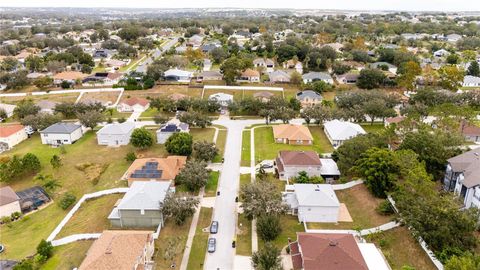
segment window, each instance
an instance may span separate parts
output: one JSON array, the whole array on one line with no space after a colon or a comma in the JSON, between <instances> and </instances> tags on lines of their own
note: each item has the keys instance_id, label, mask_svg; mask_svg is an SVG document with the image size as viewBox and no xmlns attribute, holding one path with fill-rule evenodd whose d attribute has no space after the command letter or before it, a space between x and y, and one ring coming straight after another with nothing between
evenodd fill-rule
<instances>
[{"instance_id":1,"label":"window","mask_svg":"<svg viewBox=\"0 0 480 270\"><path fill-rule=\"evenodd\" d=\"M145 213L144 209L141 209L141 215L144 215Z\"/></svg>"}]
</instances>

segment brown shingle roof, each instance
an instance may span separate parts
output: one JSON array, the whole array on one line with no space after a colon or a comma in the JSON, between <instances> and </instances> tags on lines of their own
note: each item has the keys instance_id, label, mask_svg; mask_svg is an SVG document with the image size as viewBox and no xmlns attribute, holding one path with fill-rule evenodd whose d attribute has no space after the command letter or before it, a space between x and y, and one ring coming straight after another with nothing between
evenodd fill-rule
<instances>
[{"instance_id":1,"label":"brown shingle roof","mask_svg":"<svg viewBox=\"0 0 480 270\"><path fill-rule=\"evenodd\" d=\"M308 233L297 233L298 241L302 253L303 263L303 269L308 270L368 270L367 265L352 234L344 234L340 233L336 234Z\"/></svg>"},{"instance_id":2,"label":"brown shingle roof","mask_svg":"<svg viewBox=\"0 0 480 270\"><path fill-rule=\"evenodd\" d=\"M145 105L149 104L149 100L148 100L144 98L133 97L121 102L130 106L132 106L138 104L140 104L142 106L147 106Z\"/></svg>"},{"instance_id":3,"label":"brown shingle roof","mask_svg":"<svg viewBox=\"0 0 480 270\"><path fill-rule=\"evenodd\" d=\"M258 71L251 69L247 69L242 73L242 77L259 77L260 75Z\"/></svg>"},{"instance_id":4,"label":"brown shingle roof","mask_svg":"<svg viewBox=\"0 0 480 270\"><path fill-rule=\"evenodd\" d=\"M88 76L88 75L81 72L75 71L64 71L66 72L61 72L54 75L53 78L53 79L58 80L73 80L82 79Z\"/></svg>"},{"instance_id":5,"label":"brown shingle roof","mask_svg":"<svg viewBox=\"0 0 480 270\"><path fill-rule=\"evenodd\" d=\"M461 132L464 136L480 136L480 127L477 126L473 124L466 123L466 121L462 121L464 122L460 124L460 128Z\"/></svg>"},{"instance_id":6,"label":"brown shingle roof","mask_svg":"<svg viewBox=\"0 0 480 270\"><path fill-rule=\"evenodd\" d=\"M79 268L79 270L96 270L100 269L107 270L129 270L134 269L134 267L144 253L144 248L151 239L151 232L143 231L104 231L100 237L92 245L88 251L86 256Z\"/></svg>"},{"instance_id":7,"label":"brown shingle roof","mask_svg":"<svg viewBox=\"0 0 480 270\"><path fill-rule=\"evenodd\" d=\"M19 200L19 198L18 196L9 185L4 187L0 188L0 206L6 205Z\"/></svg>"},{"instance_id":8,"label":"brown shingle roof","mask_svg":"<svg viewBox=\"0 0 480 270\"><path fill-rule=\"evenodd\" d=\"M313 140L313 138L308 127L301 125L285 124L281 124L283 125L276 125L272 126L273 130L274 138L277 139L282 139L286 138L290 141L305 140Z\"/></svg>"},{"instance_id":9,"label":"brown shingle roof","mask_svg":"<svg viewBox=\"0 0 480 270\"><path fill-rule=\"evenodd\" d=\"M0 138L5 138L10 136L18 132L19 131L24 129L24 126L19 124L13 124L9 125L0 125Z\"/></svg>"},{"instance_id":10,"label":"brown shingle roof","mask_svg":"<svg viewBox=\"0 0 480 270\"><path fill-rule=\"evenodd\" d=\"M317 153L313 151L280 151L279 154L279 158L283 161L283 165L288 166L293 166L297 165L304 166L316 166L321 165L321 162L319 157Z\"/></svg>"}]
</instances>

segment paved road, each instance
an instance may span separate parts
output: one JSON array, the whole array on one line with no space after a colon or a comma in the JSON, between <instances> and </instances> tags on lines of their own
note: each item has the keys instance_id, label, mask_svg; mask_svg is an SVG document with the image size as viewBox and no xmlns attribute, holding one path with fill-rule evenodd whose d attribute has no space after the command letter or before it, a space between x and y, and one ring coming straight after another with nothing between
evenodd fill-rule
<instances>
[{"instance_id":1,"label":"paved road","mask_svg":"<svg viewBox=\"0 0 480 270\"><path fill-rule=\"evenodd\" d=\"M162 53L167 51L178 42L178 38L176 37L174 38L163 45L161 50L157 48L158 49L153 50L152 56L150 57L146 57L146 58L143 62L138 65L135 71L139 73L146 73L148 65L152 63L157 58L161 57Z\"/></svg>"},{"instance_id":2,"label":"paved road","mask_svg":"<svg viewBox=\"0 0 480 270\"><path fill-rule=\"evenodd\" d=\"M207 254L204 265L204 269L209 270L229 270L233 269L235 252L231 245L235 234L237 215L235 199L238 193L241 154L242 136L242 131L247 125L263 123L263 120L238 120L220 119L212 123L225 126L228 130L224 155L224 161L219 182L219 190L221 194L217 198L215 202L213 220L219 221L219 230L217 234L210 236L216 238L217 242L216 252L212 254Z\"/></svg>"}]
</instances>

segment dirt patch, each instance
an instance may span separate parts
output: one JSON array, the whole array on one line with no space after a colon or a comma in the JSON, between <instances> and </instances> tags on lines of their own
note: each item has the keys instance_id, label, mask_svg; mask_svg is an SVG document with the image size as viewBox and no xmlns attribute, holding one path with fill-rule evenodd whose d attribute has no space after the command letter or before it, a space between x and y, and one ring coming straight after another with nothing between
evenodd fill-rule
<instances>
[{"instance_id":1,"label":"dirt patch","mask_svg":"<svg viewBox=\"0 0 480 270\"><path fill-rule=\"evenodd\" d=\"M108 167L108 164L101 164L86 162L88 163L82 163L75 165L75 168L84 173L88 181L92 182L94 185L98 183L100 177L105 171Z\"/></svg>"}]
</instances>

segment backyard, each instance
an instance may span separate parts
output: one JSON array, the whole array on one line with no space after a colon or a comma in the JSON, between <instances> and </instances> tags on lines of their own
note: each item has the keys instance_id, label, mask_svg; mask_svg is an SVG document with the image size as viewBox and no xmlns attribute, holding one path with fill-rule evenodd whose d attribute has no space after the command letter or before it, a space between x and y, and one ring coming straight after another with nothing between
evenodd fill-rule
<instances>
[{"instance_id":1,"label":"backyard","mask_svg":"<svg viewBox=\"0 0 480 270\"><path fill-rule=\"evenodd\" d=\"M209 208L201 207L200 210L200 214L195 234L192 244L187 268L188 270L203 269L203 265L207 249L207 243L209 235L208 229L210 225L212 216L213 209ZM204 232L203 229L207 229L207 232Z\"/></svg>"},{"instance_id":2,"label":"backyard","mask_svg":"<svg viewBox=\"0 0 480 270\"><path fill-rule=\"evenodd\" d=\"M71 269L78 268L85 257L88 250L94 241L92 240L79 241L64 245L60 246L54 248L54 254L45 264L41 266L40 270L66 270Z\"/></svg>"}]
</instances>

